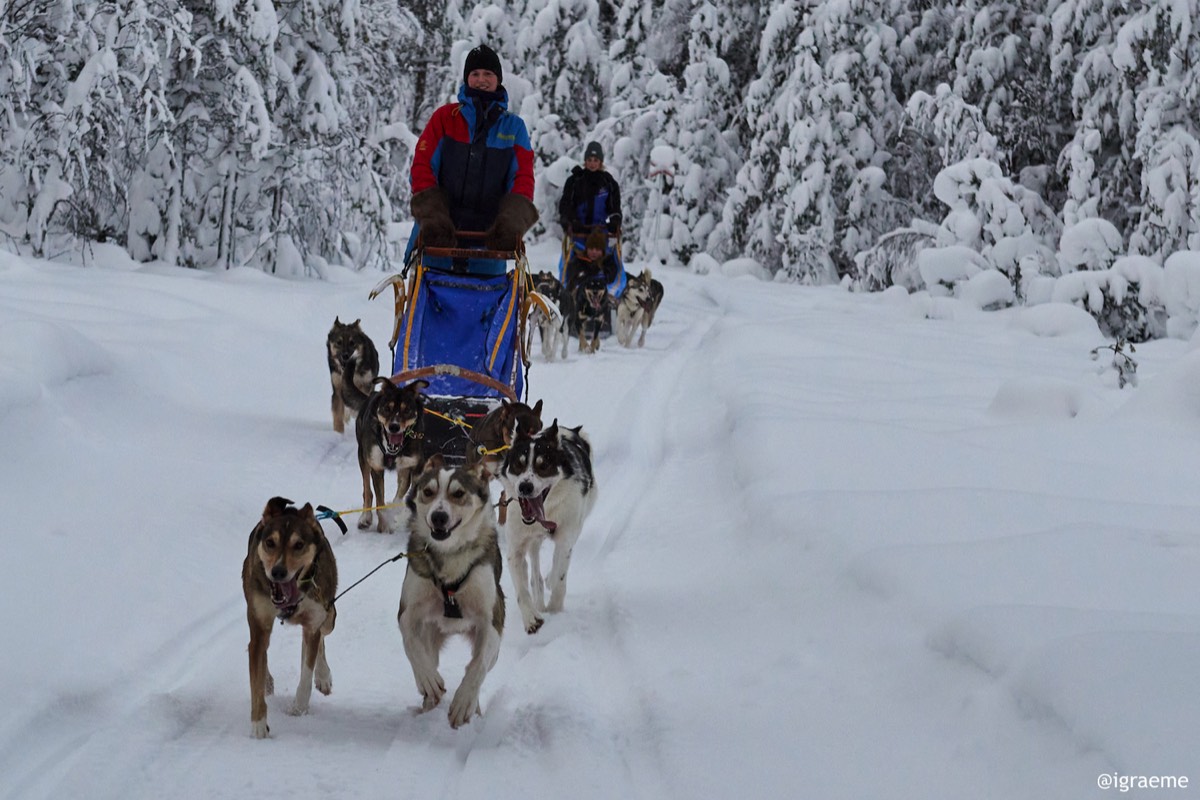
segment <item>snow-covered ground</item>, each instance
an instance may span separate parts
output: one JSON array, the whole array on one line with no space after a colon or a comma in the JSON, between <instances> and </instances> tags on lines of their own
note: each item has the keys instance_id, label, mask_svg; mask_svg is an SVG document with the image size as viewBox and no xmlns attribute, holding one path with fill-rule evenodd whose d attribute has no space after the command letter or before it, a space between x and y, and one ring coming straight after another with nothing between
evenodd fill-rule
<instances>
[{"instance_id":1,"label":"snow-covered ground","mask_svg":"<svg viewBox=\"0 0 1200 800\"><path fill-rule=\"evenodd\" d=\"M279 693L269 701L272 739L250 738L245 616L239 576L248 533L273 494L347 510L361 504L353 438L331 431L323 340L335 316L362 322L382 350L390 332L390 300L366 301L378 274L333 273L327 282L286 281L248 270L213 273L131 264L102 249L78 267L0 255L0 489L4 523L4 657L0 661L0 796L15 798L544 798L1003 798L1095 798L1110 776L1187 780L1187 788L1131 791L1142 798L1200 796L1200 488L1200 357L1186 341L1161 340L1137 347L1139 385L1120 390L1089 353L1104 341L1083 311L1050 305L987 314L950 299L890 292L871 296L660 268L667 297L644 350L621 350L611 338L598 355L532 366L529 395L565 424L582 424L595 445L600 496L573 558L566 608L533 637L522 632L506 572L510 619L498 663L483 685L484 716L456 732L441 708L423 715L395 619L404 562L388 565L339 601L337 628L327 642L335 689L302 718L284 713L298 676L299 632L278 628L270 655ZM344 536L327 522L344 587L402 549L403 537L357 532ZM449 690L457 686L468 652L457 641L442 660Z\"/></svg>"}]
</instances>

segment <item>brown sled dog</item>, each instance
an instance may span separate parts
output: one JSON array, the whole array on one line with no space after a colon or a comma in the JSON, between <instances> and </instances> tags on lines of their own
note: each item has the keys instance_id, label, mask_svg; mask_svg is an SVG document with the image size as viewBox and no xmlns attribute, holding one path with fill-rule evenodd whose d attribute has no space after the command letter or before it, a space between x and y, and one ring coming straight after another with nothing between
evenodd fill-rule
<instances>
[{"instance_id":1,"label":"brown sled dog","mask_svg":"<svg viewBox=\"0 0 1200 800\"><path fill-rule=\"evenodd\" d=\"M469 468L483 460L486 479L495 476L504 459L505 451L518 436L529 437L542 429L541 413L543 405L541 399L532 407L524 403L501 399L501 404L490 412L471 429L465 463Z\"/></svg>"},{"instance_id":2,"label":"brown sled dog","mask_svg":"<svg viewBox=\"0 0 1200 800\"><path fill-rule=\"evenodd\" d=\"M373 508L387 504L384 495L384 477L387 470L397 473L397 489L392 504L398 504L404 498L414 477L421 471L424 461L423 433L424 399L419 391L430 384L426 380L415 380L400 389L388 377L376 379L376 390L367 397L345 381L347 404L358 410L355 427L358 449L358 459L363 482L363 510L358 521L358 529L369 529L377 519L376 530L388 534L393 531L382 508L374 513Z\"/></svg>"},{"instance_id":3,"label":"brown sled dog","mask_svg":"<svg viewBox=\"0 0 1200 800\"><path fill-rule=\"evenodd\" d=\"M334 555L309 503L297 510L286 498L274 497L266 505L262 518L250 534L247 553L241 571L250 634L249 651L249 674L251 698L251 733L256 738L265 738L269 733L265 696L273 693L274 682L268 667L267 653L275 620L302 627L303 636L300 677L290 714L297 715L307 714L314 678L318 691L328 696L332 689L331 675L326 659L324 639L334 629L336 613L333 603L337 587L337 569Z\"/></svg>"},{"instance_id":4,"label":"brown sled dog","mask_svg":"<svg viewBox=\"0 0 1200 800\"><path fill-rule=\"evenodd\" d=\"M327 337L327 358L332 388L331 407L333 427L336 432L343 433L346 424L354 418L354 409L346 401L346 391L343 386L347 373L351 376L353 383L363 395L369 395L379 372L379 356L373 342L361 328L361 319L349 324L341 323L337 317Z\"/></svg>"}]
</instances>

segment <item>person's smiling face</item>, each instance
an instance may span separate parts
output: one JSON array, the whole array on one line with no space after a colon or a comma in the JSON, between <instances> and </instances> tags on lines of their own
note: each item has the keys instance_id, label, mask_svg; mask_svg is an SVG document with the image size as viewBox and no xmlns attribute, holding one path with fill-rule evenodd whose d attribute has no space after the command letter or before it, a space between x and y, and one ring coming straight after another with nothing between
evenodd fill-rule
<instances>
[{"instance_id":1,"label":"person's smiling face","mask_svg":"<svg viewBox=\"0 0 1200 800\"><path fill-rule=\"evenodd\" d=\"M470 88L481 91L490 92L495 92L498 87L500 82L498 77L494 72L484 69L476 69L469 73L467 79L467 84Z\"/></svg>"}]
</instances>

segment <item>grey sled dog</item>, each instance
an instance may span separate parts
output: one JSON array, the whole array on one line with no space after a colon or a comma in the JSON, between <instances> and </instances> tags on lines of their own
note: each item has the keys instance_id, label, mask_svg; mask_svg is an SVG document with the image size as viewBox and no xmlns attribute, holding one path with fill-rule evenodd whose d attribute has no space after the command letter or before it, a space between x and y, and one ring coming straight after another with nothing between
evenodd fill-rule
<instances>
[{"instance_id":1,"label":"grey sled dog","mask_svg":"<svg viewBox=\"0 0 1200 800\"><path fill-rule=\"evenodd\" d=\"M505 600L500 584L502 565L497 528L482 461L473 467L447 468L440 453L430 457L406 499L410 512L407 571L402 586L398 622L417 686L423 698L422 712L436 707L447 689L438 669L440 652L450 635L463 634L471 641L471 655L462 682L452 698L448 712L450 725L456 729L480 713L479 694L484 678L498 659L505 614Z\"/></svg>"},{"instance_id":2,"label":"grey sled dog","mask_svg":"<svg viewBox=\"0 0 1200 800\"><path fill-rule=\"evenodd\" d=\"M508 546L507 559L525 629L530 634L536 633L544 623L543 612L560 612L564 604L567 574L573 549L596 499L596 489L590 442L580 427L570 428L560 427L556 418L551 426L532 436L514 440L498 475L508 497L515 499L520 507L520 514L508 513L506 523ZM550 600L545 602L545 584L540 565L540 548L548 537L554 544L553 559L549 574Z\"/></svg>"}]
</instances>

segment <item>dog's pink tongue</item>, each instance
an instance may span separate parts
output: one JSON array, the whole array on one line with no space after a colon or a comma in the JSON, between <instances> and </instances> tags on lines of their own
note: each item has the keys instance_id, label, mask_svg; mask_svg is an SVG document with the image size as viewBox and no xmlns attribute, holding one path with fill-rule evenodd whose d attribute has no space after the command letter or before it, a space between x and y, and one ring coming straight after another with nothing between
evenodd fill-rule
<instances>
[{"instance_id":1,"label":"dog's pink tongue","mask_svg":"<svg viewBox=\"0 0 1200 800\"><path fill-rule=\"evenodd\" d=\"M296 604L299 600L300 593L298 588L297 581L293 580L285 583L273 582L271 584L272 601L278 607L287 607Z\"/></svg>"},{"instance_id":2,"label":"dog's pink tongue","mask_svg":"<svg viewBox=\"0 0 1200 800\"><path fill-rule=\"evenodd\" d=\"M542 525L545 529L551 533L556 531L557 525L552 521L547 520L544 515L544 508L543 497L531 497L529 498L519 497L518 501L520 505L522 513L522 519L528 523L534 521Z\"/></svg>"}]
</instances>

